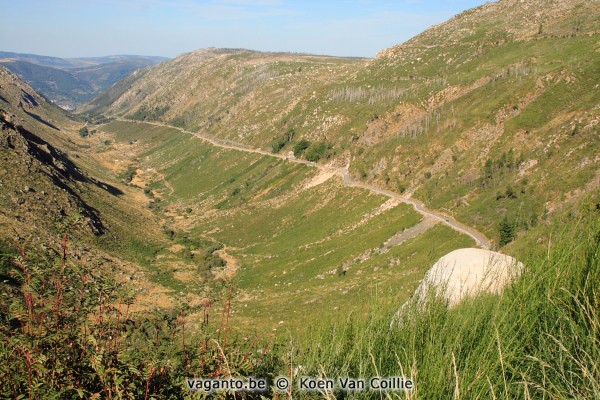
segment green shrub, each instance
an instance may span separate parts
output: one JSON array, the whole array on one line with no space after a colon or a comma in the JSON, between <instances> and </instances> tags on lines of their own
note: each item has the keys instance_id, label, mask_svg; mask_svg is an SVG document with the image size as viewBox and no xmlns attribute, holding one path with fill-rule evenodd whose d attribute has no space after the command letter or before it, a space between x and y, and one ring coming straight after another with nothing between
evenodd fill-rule
<instances>
[{"instance_id":1,"label":"green shrub","mask_svg":"<svg viewBox=\"0 0 600 400\"><path fill-rule=\"evenodd\" d=\"M292 141L292 140L295 135L295 129L293 128L289 128L286 132L280 135L274 139L271 143L271 149L273 153L277 153L287 144Z\"/></svg>"},{"instance_id":2,"label":"green shrub","mask_svg":"<svg viewBox=\"0 0 600 400\"><path fill-rule=\"evenodd\" d=\"M517 198L517 194L516 193L512 187L513 186L508 186L505 191L505 194L507 198L511 199L515 199Z\"/></svg>"},{"instance_id":3,"label":"green shrub","mask_svg":"<svg viewBox=\"0 0 600 400\"><path fill-rule=\"evenodd\" d=\"M230 333L229 321L231 293L222 301L222 311L216 310L216 317L211 317L211 301L198 310L203 319L191 321L188 306L177 306L170 310L131 314L128 309L134 302L134 295L117 284L101 271L83 266L70 258L67 243L65 239L57 257L55 252L40 257L27 251L23 245L16 256L0 258L0 295L3 300L0 304L0 398L59 399L100 398L114 399L166 399L189 398L190 394L185 385L185 377L261 376L272 380L282 368L277 357L267 354L273 346L268 339L256 339L251 344ZM189 323L193 323L197 328L190 332Z\"/></svg>"},{"instance_id":4,"label":"green shrub","mask_svg":"<svg viewBox=\"0 0 600 400\"><path fill-rule=\"evenodd\" d=\"M313 162L317 162L323 158L329 158L330 154L329 150L331 150L333 146L331 144L323 142L314 142L306 149L305 153L305 158L309 161Z\"/></svg>"},{"instance_id":5,"label":"green shrub","mask_svg":"<svg viewBox=\"0 0 600 400\"><path fill-rule=\"evenodd\" d=\"M174 240L176 234L174 230L169 228L164 228L164 232L166 235L170 240Z\"/></svg>"},{"instance_id":6,"label":"green shrub","mask_svg":"<svg viewBox=\"0 0 600 400\"><path fill-rule=\"evenodd\" d=\"M130 183L133 179L135 177L137 168L133 166L129 166L126 170L116 176L120 179L125 183Z\"/></svg>"},{"instance_id":7,"label":"green shrub","mask_svg":"<svg viewBox=\"0 0 600 400\"><path fill-rule=\"evenodd\" d=\"M87 138L90 134L90 133L87 126L85 126L79 129L79 135L83 138Z\"/></svg>"},{"instance_id":8,"label":"green shrub","mask_svg":"<svg viewBox=\"0 0 600 400\"><path fill-rule=\"evenodd\" d=\"M201 251L201 256L198 261L199 269L204 271L208 270L209 271L217 268L221 268L225 266L226 262L217 254L214 253L224 247L221 243L216 243L209 246Z\"/></svg>"},{"instance_id":9,"label":"green shrub","mask_svg":"<svg viewBox=\"0 0 600 400\"><path fill-rule=\"evenodd\" d=\"M154 120L158 120L169 110L169 106L155 107L150 107L143 104L141 107L129 116L130 119L144 121L148 120L152 121Z\"/></svg>"},{"instance_id":10,"label":"green shrub","mask_svg":"<svg viewBox=\"0 0 600 400\"><path fill-rule=\"evenodd\" d=\"M300 157L304 152L311 144L311 142L305 139L301 139L299 142L294 145L293 149L293 153L296 158Z\"/></svg>"}]
</instances>

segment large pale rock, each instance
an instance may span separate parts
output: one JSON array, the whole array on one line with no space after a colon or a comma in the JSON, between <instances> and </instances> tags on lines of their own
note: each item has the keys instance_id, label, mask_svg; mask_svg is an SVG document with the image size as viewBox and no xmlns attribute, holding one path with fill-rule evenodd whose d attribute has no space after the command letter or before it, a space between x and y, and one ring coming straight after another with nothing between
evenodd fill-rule
<instances>
[{"instance_id":1,"label":"large pale rock","mask_svg":"<svg viewBox=\"0 0 600 400\"><path fill-rule=\"evenodd\" d=\"M454 306L466 297L476 295L480 293L498 293L515 277L521 272L523 265L512 257L488 250L473 248L456 249L440 258L427 273L415 293L415 300L422 301L432 289L448 301L448 306Z\"/></svg>"}]
</instances>

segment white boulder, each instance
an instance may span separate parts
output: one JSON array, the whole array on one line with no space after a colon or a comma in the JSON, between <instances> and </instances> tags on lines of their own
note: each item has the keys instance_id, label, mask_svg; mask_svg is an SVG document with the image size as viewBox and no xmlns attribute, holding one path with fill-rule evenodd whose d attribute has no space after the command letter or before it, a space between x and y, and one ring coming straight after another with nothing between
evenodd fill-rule
<instances>
[{"instance_id":1,"label":"white boulder","mask_svg":"<svg viewBox=\"0 0 600 400\"><path fill-rule=\"evenodd\" d=\"M446 299L450 307L454 306L467 297L483 293L499 293L514 278L519 275L523 268L523 264L510 256L488 250L473 248L465 248L452 251L439 259L426 274L423 280L415 292L414 300L418 302L424 300L430 290L434 289L436 293Z\"/></svg>"}]
</instances>

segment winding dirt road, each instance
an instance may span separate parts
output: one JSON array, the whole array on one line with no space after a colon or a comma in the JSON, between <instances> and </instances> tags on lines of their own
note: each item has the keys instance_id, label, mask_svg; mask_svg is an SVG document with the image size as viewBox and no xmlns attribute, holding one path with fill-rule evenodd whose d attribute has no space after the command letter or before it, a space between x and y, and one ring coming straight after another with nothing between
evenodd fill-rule
<instances>
[{"instance_id":1,"label":"winding dirt road","mask_svg":"<svg viewBox=\"0 0 600 400\"><path fill-rule=\"evenodd\" d=\"M421 201L408 196L404 196L398 193L356 180L350 176L347 167L335 167L323 165L308 161L251 147L225 139L218 139L202 133L188 131L184 129L162 123L132 120L121 118L116 118L116 120L124 122L143 124L165 127L178 130L182 132L195 136L204 141L216 147L233 150L247 152L280 159L299 164L304 164L325 171L335 170L346 186L366 189L374 193L398 200L413 207L417 212L426 217L437 220L453 229L470 237L481 247L487 249L491 249L491 243L487 237L473 228L467 226L457 221L452 217L441 212L428 209Z\"/></svg>"}]
</instances>

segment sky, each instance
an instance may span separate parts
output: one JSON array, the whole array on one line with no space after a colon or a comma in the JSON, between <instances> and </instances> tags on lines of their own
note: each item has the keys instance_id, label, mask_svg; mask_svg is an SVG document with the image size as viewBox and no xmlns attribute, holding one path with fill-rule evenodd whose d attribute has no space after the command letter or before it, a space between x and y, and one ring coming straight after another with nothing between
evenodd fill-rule
<instances>
[{"instance_id":1,"label":"sky","mask_svg":"<svg viewBox=\"0 0 600 400\"><path fill-rule=\"evenodd\" d=\"M83 57L122 54L154 55L170 57L204 47L241 48L263 51L283 51L341 56L374 57L377 51L403 42L434 24L442 22L464 10L483 4L483 0L157 0L0 0L3 17L0 26L0 51L6 51L64 57Z\"/></svg>"}]
</instances>

